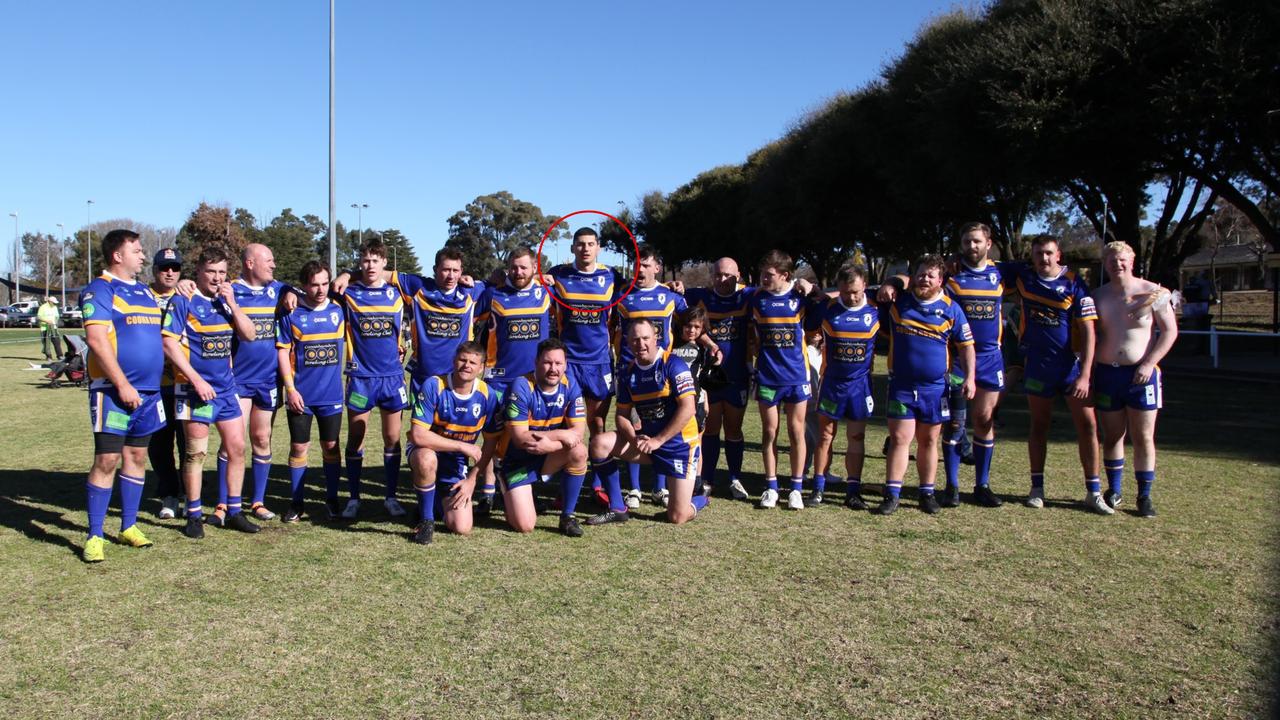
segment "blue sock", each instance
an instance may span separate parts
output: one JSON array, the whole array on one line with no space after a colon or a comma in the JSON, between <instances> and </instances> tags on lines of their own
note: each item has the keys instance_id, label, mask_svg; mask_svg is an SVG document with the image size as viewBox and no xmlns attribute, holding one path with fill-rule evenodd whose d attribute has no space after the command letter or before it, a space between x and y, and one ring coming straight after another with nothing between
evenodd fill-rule
<instances>
[{"instance_id":1,"label":"blue sock","mask_svg":"<svg viewBox=\"0 0 1280 720\"><path fill-rule=\"evenodd\" d=\"M186 504L187 512L187 517L199 521L203 516L201 499L196 499L194 500L187 500Z\"/></svg>"},{"instance_id":2,"label":"blue sock","mask_svg":"<svg viewBox=\"0 0 1280 720\"><path fill-rule=\"evenodd\" d=\"M691 503L695 510L695 512L698 512L709 505L710 500L707 496L696 494L691 499Z\"/></svg>"},{"instance_id":3,"label":"blue sock","mask_svg":"<svg viewBox=\"0 0 1280 720\"><path fill-rule=\"evenodd\" d=\"M271 454L262 455L254 454L252 468L253 484L252 504L263 504L265 497L272 458Z\"/></svg>"},{"instance_id":4,"label":"blue sock","mask_svg":"<svg viewBox=\"0 0 1280 720\"><path fill-rule=\"evenodd\" d=\"M1098 476L1090 476L1085 479L1086 489L1088 493L1096 493L1100 492L1100 480Z\"/></svg>"},{"instance_id":5,"label":"blue sock","mask_svg":"<svg viewBox=\"0 0 1280 720\"><path fill-rule=\"evenodd\" d=\"M227 478L228 459L220 452L217 457L218 505L226 505L228 501Z\"/></svg>"},{"instance_id":6,"label":"blue sock","mask_svg":"<svg viewBox=\"0 0 1280 720\"><path fill-rule=\"evenodd\" d=\"M397 492L400 467L400 460L401 448L399 444L393 446L384 450L383 457L384 480L385 498L394 498Z\"/></svg>"},{"instance_id":7,"label":"blue sock","mask_svg":"<svg viewBox=\"0 0 1280 720\"><path fill-rule=\"evenodd\" d=\"M143 495L145 483L144 478L125 475L123 472L118 473L121 502L121 527L122 531L135 524L141 500Z\"/></svg>"},{"instance_id":8,"label":"blue sock","mask_svg":"<svg viewBox=\"0 0 1280 720\"><path fill-rule=\"evenodd\" d=\"M1125 461L1123 457L1116 459L1104 460L1104 468L1109 490L1117 494L1121 494L1123 481L1123 477L1125 466Z\"/></svg>"},{"instance_id":9,"label":"blue sock","mask_svg":"<svg viewBox=\"0 0 1280 720\"><path fill-rule=\"evenodd\" d=\"M87 497L88 537L102 537L104 523L112 493L112 488L103 488L87 483L86 485Z\"/></svg>"},{"instance_id":10,"label":"blue sock","mask_svg":"<svg viewBox=\"0 0 1280 720\"><path fill-rule=\"evenodd\" d=\"M638 492L640 491L640 465L636 463L627 463L629 479L629 485L631 490Z\"/></svg>"},{"instance_id":11,"label":"blue sock","mask_svg":"<svg viewBox=\"0 0 1280 720\"><path fill-rule=\"evenodd\" d=\"M566 471L561 474L562 514L563 518L570 516L575 512L580 493L585 480L585 473L579 474L572 474Z\"/></svg>"},{"instance_id":12,"label":"blue sock","mask_svg":"<svg viewBox=\"0 0 1280 720\"><path fill-rule=\"evenodd\" d=\"M771 477L766 479L766 485L767 489L777 491L778 489L778 482L776 477Z\"/></svg>"},{"instance_id":13,"label":"blue sock","mask_svg":"<svg viewBox=\"0 0 1280 720\"><path fill-rule=\"evenodd\" d=\"M993 455L995 441L994 437L988 440L975 438L973 442L973 452L975 464L975 487L985 487L989 486L990 469Z\"/></svg>"},{"instance_id":14,"label":"blue sock","mask_svg":"<svg viewBox=\"0 0 1280 720\"><path fill-rule=\"evenodd\" d=\"M793 491L802 491L803 487L803 477L792 477L790 480L790 489Z\"/></svg>"},{"instance_id":15,"label":"blue sock","mask_svg":"<svg viewBox=\"0 0 1280 720\"><path fill-rule=\"evenodd\" d=\"M360 499L360 484L363 466L363 450L353 453L346 454L346 468L349 493L352 499Z\"/></svg>"},{"instance_id":16,"label":"blue sock","mask_svg":"<svg viewBox=\"0 0 1280 720\"><path fill-rule=\"evenodd\" d=\"M496 485L494 484L487 483L482 486L482 493L484 498L492 499L496 494Z\"/></svg>"},{"instance_id":17,"label":"blue sock","mask_svg":"<svg viewBox=\"0 0 1280 720\"><path fill-rule=\"evenodd\" d=\"M958 475L961 459L959 448L955 440L947 439L942 443L946 483L948 488L958 487Z\"/></svg>"},{"instance_id":18,"label":"blue sock","mask_svg":"<svg viewBox=\"0 0 1280 720\"><path fill-rule=\"evenodd\" d=\"M890 497L895 498L899 498L902 486L902 480L889 480L886 484L887 491Z\"/></svg>"},{"instance_id":19,"label":"blue sock","mask_svg":"<svg viewBox=\"0 0 1280 720\"><path fill-rule=\"evenodd\" d=\"M436 484L433 484L425 488L415 486L415 491L418 498L419 508L419 520L423 523L432 523L435 519L435 506Z\"/></svg>"},{"instance_id":20,"label":"blue sock","mask_svg":"<svg viewBox=\"0 0 1280 720\"><path fill-rule=\"evenodd\" d=\"M1148 471L1135 471L1135 478L1138 484L1138 498L1149 498L1155 479L1155 469Z\"/></svg>"},{"instance_id":21,"label":"blue sock","mask_svg":"<svg viewBox=\"0 0 1280 720\"><path fill-rule=\"evenodd\" d=\"M702 441L702 457L703 463L701 475L702 482L709 485L713 484L717 464L718 464L720 452L720 439L718 435L708 436L704 435Z\"/></svg>"},{"instance_id":22,"label":"blue sock","mask_svg":"<svg viewBox=\"0 0 1280 720\"><path fill-rule=\"evenodd\" d=\"M846 481L846 496L851 497L859 495L861 491L861 481L860 477L849 476Z\"/></svg>"},{"instance_id":23,"label":"blue sock","mask_svg":"<svg viewBox=\"0 0 1280 720\"><path fill-rule=\"evenodd\" d=\"M626 512L627 508L621 492L619 473L616 460L608 459L603 461L592 461L594 468L609 496L610 509L616 512Z\"/></svg>"},{"instance_id":24,"label":"blue sock","mask_svg":"<svg viewBox=\"0 0 1280 720\"><path fill-rule=\"evenodd\" d=\"M935 491L935 487L933 483L928 484L921 484L919 487L919 491L922 496L928 496L933 495Z\"/></svg>"},{"instance_id":25,"label":"blue sock","mask_svg":"<svg viewBox=\"0 0 1280 720\"><path fill-rule=\"evenodd\" d=\"M242 510L242 496L228 496L227 516L229 517L241 514Z\"/></svg>"},{"instance_id":26,"label":"blue sock","mask_svg":"<svg viewBox=\"0 0 1280 720\"><path fill-rule=\"evenodd\" d=\"M291 493L291 501L294 506L301 507L303 503L305 486L305 474L307 469L306 458L291 458L289 460L289 470Z\"/></svg>"},{"instance_id":27,"label":"blue sock","mask_svg":"<svg viewBox=\"0 0 1280 720\"><path fill-rule=\"evenodd\" d=\"M655 472L655 490L659 491L667 489L667 478L665 474Z\"/></svg>"},{"instance_id":28,"label":"blue sock","mask_svg":"<svg viewBox=\"0 0 1280 720\"><path fill-rule=\"evenodd\" d=\"M324 461L322 464L326 487L326 499L330 501L337 501L339 496L339 492L341 476L341 465L337 462L332 462Z\"/></svg>"},{"instance_id":29,"label":"blue sock","mask_svg":"<svg viewBox=\"0 0 1280 720\"><path fill-rule=\"evenodd\" d=\"M814 489L818 492L825 492L826 478L825 474L814 474Z\"/></svg>"},{"instance_id":30,"label":"blue sock","mask_svg":"<svg viewBox=\"0 0 1280 720\"><path fill-rule=\"evenodd\" d=\"M725 454L729 472L730 479L732 480L740 478L742 468L744 452L744 439L731 440L726 439L724 443Z\"/></svg>"},{"instance_id":31,"label":"blue sock","mask_svg":"<svg viewBox=\"0 0 1280 720\"><path fill-rule=\"evenodd\" d=\"M1043 490L1044 484L1044 472L1037 473L1033 471L1030 475L1031 488L1035 489L1038 488Z\"/></svg>"}]
</instances>

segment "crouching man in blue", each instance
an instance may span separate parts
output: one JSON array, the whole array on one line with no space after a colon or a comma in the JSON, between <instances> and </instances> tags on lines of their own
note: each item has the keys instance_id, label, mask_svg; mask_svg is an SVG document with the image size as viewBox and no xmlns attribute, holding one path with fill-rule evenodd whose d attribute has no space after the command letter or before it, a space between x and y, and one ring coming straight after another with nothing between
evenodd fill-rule
<instances>
[{"instance_id":1,"label":"crouching man in blue","mask_svg":"<svg viewBox=\"0 0 1280 720\"><path fill-rule=\"evenodd\" d=\"M505 446L501 470L506 520L511 528L522 533L531 532L536 522L537 512L534 503L532 483L540 481L545 482L561 470L562 505L559 530L568 537L580 537L583 532L574 514L587 469L587 448L584 440L587 424L586 406L579 385L568 375L565 346L558 338L550 338L538 343L534 371L510 384L505 400ZM481 458L481 466L489 459Z\"/></svg>"},{"instance_id":2,"label":"crouching man in blue","mask_svg":"<svg viewBox=\"0 0 1280 720\"><path fill-rule=\"evenodd\" d=\"M414 399L412 425L410 432L409 462L419 503L419 523L414 531L413 542L426 545L432 541L437 513L442 515L448 530L463 535L469 535L473 526L472 499L479 463L492 457L494 416L498 414L498 394L479 377L484 367L485 349L473 341L460 343L455 353L452 372L428 379L420 384ZM483 430L486 434L483 449L475 444ZM469 468L468 460L476 464Z\"/></svg>"},{"instance_id":3,"label":"crouching man in blue","mask_svg":"<svg viewBox=\"0 0 1280 720\"><path fill-rule=\"evenodd\" d=\"M678 525L690 521L710 502L706 495L693 495L698 473L700 442L695 414L696 392L692 374L683 360L675 356L665 357L658 347L656 326L646 318L634 318L628 328L626 341L635 359L619 373L617 388L618 398L615 419L616 432L599 433L592 441L591 458L608 458L598 469L606 484L610 499L610 509L587 520L592 525L627 521L627 506L622 498L615 459L655 466L656 472L667 476L670 498L665 512L669 521ZM633 407L640 418L640 428L635 427L630 420Z\"/></svg>"}]
</instances>

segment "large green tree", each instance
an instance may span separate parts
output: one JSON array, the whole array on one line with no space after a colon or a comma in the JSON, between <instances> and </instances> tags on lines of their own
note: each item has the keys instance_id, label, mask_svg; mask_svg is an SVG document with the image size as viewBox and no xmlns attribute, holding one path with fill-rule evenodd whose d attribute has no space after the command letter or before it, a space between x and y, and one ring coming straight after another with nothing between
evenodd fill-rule
<instances>
[{"instance_id":1,"label":"large green tree","mask_svg":"<svg viewBox=\"0 0 1280 720\"><path fill-rule=\"evenodd\" d=\"M501 191L476 198L448 219L449 233L445 246L462 252L464 259L464 270L475 277L485 277L501 266L509 253L518 246L525 245L537 248L543 234L549 228L559 223L559 217L545 215L537 205L515 198L509 191ZM564 237L565 231L557 226L547 239L554 240Z\"/></svg>"},{"instance_id":2,"label":"large green tree","mask_svg":"<svg viewBox=\"0 0 1280 720\"><path fill-rule=\"evenodd\" d=\"M316 259L315 245L317 234L324 234L316 225L311 214L303 218L296 216L290 208L284 208L266 227L263 232L267 244L272 250L276 264L275 277L284 282L294 284L299 281L299 270L309 260Z\"/></svg>"}]
</instances>

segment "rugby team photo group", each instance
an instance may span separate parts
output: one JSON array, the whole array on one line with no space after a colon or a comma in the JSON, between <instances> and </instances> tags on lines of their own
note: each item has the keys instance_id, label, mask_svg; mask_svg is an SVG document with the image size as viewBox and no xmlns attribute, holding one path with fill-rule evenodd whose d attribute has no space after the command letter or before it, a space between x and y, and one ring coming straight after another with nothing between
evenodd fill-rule
<instances>
[{"instance_id":1,"label":"rugby team photo group","mask_svg":"<svg viewBox=\"0 0 1280 720\"><path fill-rule=\"evenodd\" d=\"M586 525L624 523L641 502L640 466L654 469L653 498L673 524L686 523L707 508L720 485L728 498L751 500L742 480L744 414L752 404L759 411L765 486L755 501L761 509L821 507L829 483L843 483L843 506L864 511L865 428L877 414L871 379L878 338L885 340L889 391L880 401L889 430L877 515L896 512L914 446L919 510L932 514L959 505L962 453L972 416L973 503L991 508L1003 503L990 486L996 410L1006 386L1004 343L1018 343L1030 416L1028 508L1044 507L1046 441L1055 399L1063 396L1077 431L1085 509L1108 516L1124 503L1125 448L1131 446L1137 515L1154 518L1155 428L1163 397L1159 364L1178 336L1171 292L1134 275L1134 248L1119 240L1104 247L1105 285L1092 289L1062 262L1057 241L1039 237L1026 261L992 261L991 228L975 221L959 227L955 257L924 255L870 294L866 268L849 263L828 292L797 276L792 257L776 249L755 261L757 283L746 285L734 258L716 260L711 288L659 282L664 267L653 247L638 247L633 278L598 263L600 237L588 226L573 232L571 261L540 276L534 248L516 248L490 283L467 276L460 251L440 250L430 277L387 271L387 246L375 237L359 246L359 267L333 277L319 260L308 261L291 284L275 278L272 248L252 243L236 259L214 244L188 264L174 248L162 248L152 259L149 285L142 276L146 259L137 234L124 228L106 233L100 250L106 269L79 298L88 346L89 408L95 456L86 487L89 530L82 556L92 563L105 558L104 521L114 486L122 506L118 542L137 548L153 544L136 523L152 465L161 521L183 516L187 538L203 539L205 524L255 534L263 521L297 522L308 515L308 466L313 427L321 445L325 521L359 520L366 430L374 410L382 416L384 507L394 517L408 515L397 494L405 463L415 492L412 541L431 544L437 523L463 536L499 505L509 528L527 534L548 505L559 512L559 531L572 538L584 534L576 509L586 484L599 508ZM275 416L281 408L288 419L290 502L279 515L265 503ZM218 437L215 505L206 513L204 472L213 429ZM841 423L847 443L843 473L831 465ZM1020 323L1006 338L1006 302L1015 304ZM816 414L816 447L807 453L806 422ZM790 447L780 475L779 439L784 427ZM729 473L717 482L722 449ZM935 488L940 456L945 484Z\"/></svg>"}]
</instances>

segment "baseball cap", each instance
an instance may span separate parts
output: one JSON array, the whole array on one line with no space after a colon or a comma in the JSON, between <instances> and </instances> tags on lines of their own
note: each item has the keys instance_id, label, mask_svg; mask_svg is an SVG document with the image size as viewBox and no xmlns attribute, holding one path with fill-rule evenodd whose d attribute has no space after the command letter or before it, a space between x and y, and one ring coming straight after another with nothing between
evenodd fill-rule
<instances>
[{"instance_id":1,"label":"baseball cap","mask_svg":"<svg viewBox=\"0 0 1280 720\"><path fill-rule=\"evenodd\" d=\"M153 266L158 269L168 266L176 266L180 267L182 263L181 255L177 249L172 247L160 249L154 256L153 261Z\"/></svg>"}]
</instances>

